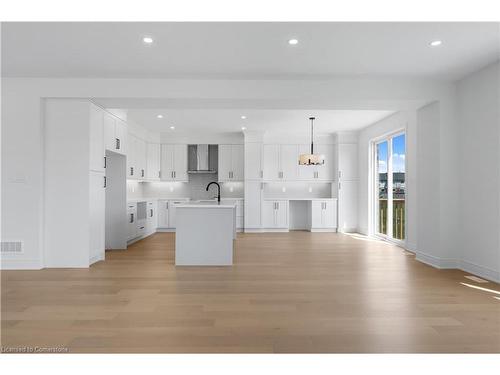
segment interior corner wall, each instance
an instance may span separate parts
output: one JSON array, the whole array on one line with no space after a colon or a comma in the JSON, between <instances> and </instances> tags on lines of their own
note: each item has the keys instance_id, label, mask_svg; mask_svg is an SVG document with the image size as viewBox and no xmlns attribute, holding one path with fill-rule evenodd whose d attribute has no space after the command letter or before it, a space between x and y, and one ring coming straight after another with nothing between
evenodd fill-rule
<instances>
[{"instance_id":1,"label":"interior corner wall","mask_svg":"<svg viewBox=\"0 0 500 375\"><path fill-rule=\"evenodd\" d=\"M440 230L440 206L441 202L440 191L441 182L440 147L440 103L433 102L417 110L417 143L416 162L417 166L416 181L416 190L418 202L416 214L417 222L417 239L416 258L421 261L437 267L443 267L442 260L441 235Z\"/></svg>"},{"instance_id":2,"label":"interior corner wall","mask_svg":"<svg viewBox=\"0 0 500 375\"><path fill-rule=\"evenodd\" d=\"M460 182L459 187L460 228L459 235L461 258L461 268L465 270L492 280L500 281L500 120L499 114L500 102L500 68L497 62L463 79L457 83L460 152L459 157Z\"/></svg>"}]
</instances>

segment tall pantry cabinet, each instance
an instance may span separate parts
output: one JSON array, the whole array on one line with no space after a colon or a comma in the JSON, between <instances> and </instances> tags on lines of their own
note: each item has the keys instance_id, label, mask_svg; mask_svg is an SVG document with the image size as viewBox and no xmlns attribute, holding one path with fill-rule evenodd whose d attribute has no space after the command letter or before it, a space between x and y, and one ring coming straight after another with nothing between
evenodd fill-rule
<instances>
[{"instance_id":1,"label":"tall pantry cabinet","mask_svg":"<svg viewBox=\"0 0 500 375\"><path fill-rule=\"evenodd\" d=\"M44 109L44 147L45 151L44 168L44 267L84 268L97 261L104 259L105 237L105 189L106 183L105 172L104 110L85 100L61 99L46 99Z\"/></svg>"}]
</instances>

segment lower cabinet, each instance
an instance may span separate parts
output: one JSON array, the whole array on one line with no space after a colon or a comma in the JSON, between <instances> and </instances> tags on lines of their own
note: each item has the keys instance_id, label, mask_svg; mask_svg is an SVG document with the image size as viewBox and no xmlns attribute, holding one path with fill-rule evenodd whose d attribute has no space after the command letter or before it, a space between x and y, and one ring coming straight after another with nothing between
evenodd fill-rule
<instances>
[{"instance_id":1,"label":"lower cabinet","mask_svg":"<svg viewBox=\"0 0 500 375\"><path fill-rule=\"evenodd\" d=\"M135 203L131 203L127 205L127 241L129 241L137 237L138 236L137 225L137 207Z\"/></svg>"},{"instance_id":2,"label":"lower cabinet","mask_svg":"<svg viewBox=\"0 0 500 375\"><path fill-rule=\"evenodd\" d=\"M311 202L311 230L318 229L332 229L337 227L337 200L325 200L323 201L315 200Z\"/></svg>"},{"instance_id":3,"label":"lower cabinet","mask_svg":"<svg viewBox=\"0 0 500 375\"><path fill-rule=\"evenodd\" d=\"M266 200L263 204L263 227L271 229L288 229L288 201L284 200Z\"/></svg>"},{"instance_id":4,"label":"lower cabinet","mask_svg":"<svg viewBox=\"0 0 500 375\"><path fill-rule=\"evenodd\" d=\"M157 208L158 218L158 228L169 228L169 201L167 200L160 200L159 199Z\"/></svg>"},{"instance_id":5,"label":"lower cabinet","mask_svg":"<svg viewBox=\"0 0 500 375\"><path fill-rule=\"evenodd\" d=\"M149 201L147 202L146 223L146 234L148 235L152 234L157 231L156 230L158 226L157 204L157 202L155 201Z\"/></svg>"}]
</instances>

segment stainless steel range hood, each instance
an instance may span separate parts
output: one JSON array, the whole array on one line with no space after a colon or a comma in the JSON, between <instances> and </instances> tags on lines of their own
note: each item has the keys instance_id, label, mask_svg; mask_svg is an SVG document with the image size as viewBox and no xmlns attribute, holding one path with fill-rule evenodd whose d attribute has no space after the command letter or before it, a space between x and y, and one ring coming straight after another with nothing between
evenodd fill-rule
<instances>
[{"instance_id":1,"label":"stainless steel range hood","mask_svg":"<svg viewBox=\"0 0 500 375\"><path fill-rule=\"evenodd\" d=\"M218 153L218 145L199 144L194 145L188 145L188 173L217 173Z\"/></svg>"}]
</instances>

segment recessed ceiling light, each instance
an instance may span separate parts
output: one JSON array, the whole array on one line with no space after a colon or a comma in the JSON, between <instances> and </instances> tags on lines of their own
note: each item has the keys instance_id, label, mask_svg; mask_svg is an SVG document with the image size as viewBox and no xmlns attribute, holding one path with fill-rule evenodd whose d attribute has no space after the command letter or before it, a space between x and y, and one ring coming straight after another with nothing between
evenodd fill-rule
<instances>
[{"instance_id":1,"label":"recessed ceiling light","mask_svg":"<svg viewBox=\"0 0 500 375\"><path fill-rule=\"evenodd\" d=\"M296 39L291 39L287 42L291 45L295 45L298 44L298 40Z\"/></svg>"},{"instance_id":2,"label":"recessed ceiling light","mask_svg":"<svg viewBox=\"0 0 500 375\"><path fill-rule=\"evenodd\" d=\"M164 116L160 114L158 115L157 116L158 119L162 119L163 117Z\"/></svg>"},{"instance_id":3,"label":"recessed ceiling light","mask_svg":"<svg viewBox=\"0 0 500 375\"><path fill-rule=\"evenodd\" d=\"M151 37L143 37L143 42L146 44L152 44L153 42L153 38Z\"/></svg>"},{"instance_id":4,"label":"recessed ceiling light","mask_svg":"<svg viewBox=\"0 0 500 375\"><path fill-rule=\"evenodd\" d=\"M175 126L170 126L170 129L173 130L175 129Z\"/></svg>"},{"instance_id":5,"label":"recessed ceiling light","mask_svg":"<svg viewBox=\"0 0 500 375\"><path fill-rule=\"evenodd\" d=\"M241 126L241 130L244 130L242 131L246 130L246 128L244 125L242 128Z\"/></svg>"},{"instance_id":6,"label":"recessed ceiling light","mask_svg":"<svg viewBox=\"0 0 500 375\"><path fill-rule=\"evenodd\" d=\"M430 45L430 46L435 47L439 46L443 43L442 42L441 40L435 40L431 42Z\"/></svg>"},{"instance_id":7,"label":"recessed ceiling light","mask_svg":"<svg viewBox=\"0 0 500 375\"><path fill-rule=\"evenodd\" d=\"M243 119L246 119L246 117L247 116L243 115L242 114L241 119L245 120Z\"/></svg>"}]
</instances>

